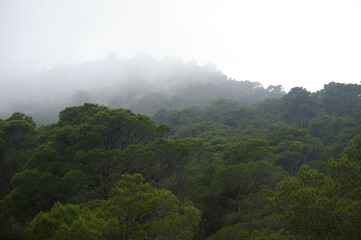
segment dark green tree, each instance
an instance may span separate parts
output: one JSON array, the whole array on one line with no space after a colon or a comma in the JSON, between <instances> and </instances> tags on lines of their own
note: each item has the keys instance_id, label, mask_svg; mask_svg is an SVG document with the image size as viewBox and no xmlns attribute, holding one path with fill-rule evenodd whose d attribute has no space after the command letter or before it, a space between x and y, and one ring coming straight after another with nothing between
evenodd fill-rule
<instances>
[{"instance_id":1,"label":"dark green tree","mask_svg":"<svg viewBox=\"0 0 361 240\"><path fill-rule=\"evenodd\" d=\"M28 170L15 174L12 179L11 182L14 188L10 194L5 197L6 204L9 206L10 212L16 221L24 223L30 220L41 211L46 211L50 209L55 202L63 200L63 190L60 181L60 179L47 172L42 172L35 170Z\"/></svg>"},{"instance_id":2,"label":"dark green tree","mask_svg":"<svg viewBox=\"0 0 361 240\"><path fill-rule=\"evenodd\" d=\"M283 97L284 107L284 118L287 123L295 124L297 127L302 128L307 127L308 122L314 117L316 116L316 112L317 102L306 89L299 87L295 87L290 90L288 94Z\"/></svg>"}]
</instances>

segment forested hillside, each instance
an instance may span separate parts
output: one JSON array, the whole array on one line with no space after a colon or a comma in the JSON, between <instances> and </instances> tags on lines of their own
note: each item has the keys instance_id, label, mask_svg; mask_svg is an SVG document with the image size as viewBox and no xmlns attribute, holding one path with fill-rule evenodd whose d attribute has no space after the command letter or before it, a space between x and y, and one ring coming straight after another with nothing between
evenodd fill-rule
<instances>
[{"instance_id":1,"label":"forested hillside","mask_svg":"<svg viewBox=\"0 0 361 240\"><path fill-rule=\"evenodd\" d=\"M225 99L220 92L217 100L204 102L204 105L186 107L182 105L157 111L149 117L129 110L90 103L64 108L59 113L59 119L54 123L38 127L32 117L18 111L0 121L0 239L29 239L33 240L54 239L206 239L210 240L313 239L361 239L361 85L335 83L328 83L321 91L313 93L297 86L287 93L268 99L274 91L255 87L264 94L245 102L241 94ZM193 87L190 96L199 96ZM149 98L145 103L154 104ZM237 83L224 79L232 85Z\"/></svg>"},{"instance_id":2,"label":"forested hillside","mask_svg":"<svg viewBox=\"0 0 361 240\"><path fill-rule=\"evenodd\" d=\"M95 103L113 108L122 108L131 109L135 112L149 115L153 114L163 108L172 109L180 109L194 106L203 107L221 98L232 99L244 102L258 102L266 98L279 97L284 94L281 86L269 86L265 89L259 82L237 81L226 76L210 63L200 67L195 61L184 62L171 57L167 57L159 61L150 56L143 54L130 59L119 59L114 53L104 60L84 63L72 66L60 66L56 68L28 76L22 77L5 82L0 89L0 117L8 117L14 112L21 112L32 116L37 123L43 125L56 122L58 118L58 112L67 107L78 105L88 102Z\"/></svg>"}]
</instances>

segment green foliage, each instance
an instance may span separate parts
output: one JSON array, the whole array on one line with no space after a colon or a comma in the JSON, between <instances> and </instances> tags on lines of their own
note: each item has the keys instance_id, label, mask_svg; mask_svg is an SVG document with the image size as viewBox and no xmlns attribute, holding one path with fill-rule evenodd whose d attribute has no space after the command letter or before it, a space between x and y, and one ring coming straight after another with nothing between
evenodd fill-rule
<instances>
[{"instance_id":1,"label":"green foliage","mask_svg":"<svg viewBox=\"0 0 361 240\"><path fill-rule=\"evenodd\" d=\"M77 132L73 135L77 143L79 149L83 149L100 148L104 150L121 149L125 148L128 144L143 143L148 143L157 137L157 128L154 122L146 116L133 114L130 110L124 110L121 109L117 110L101 111L88 118L84 123L80 125Z\"/></svg>"},{"instance_id":2,"label":"green foliage","mask_svg":"<svg viewBox=\"0 0 361 240\"><path fill-rule=\"evenodd\" d=\"M296 124L297 127L306 127L309 120L310 120L315 116L317 103L316 101L306 89L300 87L296 87L291 89L289 93L283 97L284 105L284 117L287 122Z\"/></svg>"},{"instance_id":3,"label":"green foliage","mask_svg":"<svg viewBox=\"0 0 361 240\"><path fill-rule=\"evenodd\" d=\"M24 222L28 221L40 211L49 210L54 202L61 200L63 198L62 194L63 192L61 188L60 179L47 172L42 172L35 170L27 170L14 175L11 181L14 187L12 191L5 199L10 209L12 216L19 222Z\"/></svg>"},{"instance_id":4,"label":"green foliage","mask_svg":"<svg viewBox=\"0 0 361 240\"><path fill-rule=\"evenodd\" d=\"M42 171L48 171L52 173L57 176L62 176L66 173L65 172L69 170L69 167L65 165L63 161L63 157L55 150L50 142L41 145L34 150L32 155L30 159L27 161L26 166L29 169L34 169Z\"/></svg>"},{"instance_id":5,"label":"green foliage","mask_svg":"<svg viewBox=\"0 0 361 240\"><path fill-rule=\"evenodd\" d=\"M287 232L283 230L281 230L277 232L275 232L269 229L259 229L261 230L256 230L252 232L250 240L292 240L294 239L292 235L291 235Z\"/></svg>"},{"instance_id":6,"label":"green foliage","mask_svg":"<svg viewBox=\"0 0 361 240\"><path fill-rule=\"evenodd\" d=\"M315 137L320 138L326 143L330 143L335 136L335 135L339 134L341 130L350 124L350 119L344 117L340 117L329 115L322 115L310 121L309 126L308 124L308 129L311 135L311 136Z\"/></svg>"},{"instance_id":7,"label":"green foliage","mask_svg":"<svg viewBox=\"0 0 361 240\"><path fill-rule=\"evenodd\" d=\"M120 109L112 110L105 107L87 103L82 106L68 108L60 112L58 125L66 128L60 128L55 131L55 143L60 152L64 152L69 147L73 150L77 149L81 150L85 149L100 148L104 150L122 149L131 144L139 143L144 144L163 136L170 131L170 127L163 125L157 126L149 117L139 114L135 114L129 110Z\"/></svg>"},{"instance_id":8,"label":"green foliage","mask_svg":"<svg viewBox=\"0 0 361 240\"><path fill-rule=\"evenodd\" d=\"M65 173L61 180L61 184L63 188L66 193L67 202L74 203L80 203L85 202L86 199L87 201L87 191L90 187L89 177L83 172L79 170L70 170Z\"/></svg>"},{"instance_id":9,"label":"green foliage","mask_svg":"<svg viewBox=\"0 0 361 240\"><path fill-rule=\"evenodd\" d=\"M115 185L111 192L111 197L106 200L79 205L63 205L57 202L50 211L38 214L31 222L27 230L29 238L33 240L42 239L77 239L81 238L92 239L180 239L193 239L194 233L197 231L200 218L200 212L189 202L182 205L178 200L171 192L164 190L158 190L143 182L141 175L123 175L121 180Z\"/></svg>"},{"instance_id":10,"label":"green foliage","mask_svg":"<svg viewBox=\"0 0 361 240\"><path fill-rule=\"evenodd\" d=\"M186 188L192 190L190 196L195 197L193 200L205 214L202 224L207 233L213 233L221 227L238 223L243 227L254 228L265 226L266 222L263 218L270 214L269 210L268 203L263 200L268 196L268 190L274 189L276 184L287 174L279 167L276 167L269 163L262 161L252 162L252 163L214 167L209 167L200 172L199 177L190 178L192 186Z\"/></svg>"},{"instance_id":11,"label":"green foliage","mask_svg":"<svg viewBox=\"0 0 361 240\"><path fill-rule=\"evenodd\" d=\"M361 106L360 102L361 86L356 84L348 84L332 82L325 85L323 89L317 93L319 99L322 106L326 113L338 116L349 116L353 115L358 112Z\"/></svg>"},{"instance_id":12,"label":"green foliage","mask_svg":"<svg viewBox=\"0 0 361 240\"><path fill-rule=\"evenodd\" d=\"M84 105L80 106L73 107L69 107L63 110L59 113L59 124L62 125L62 124L67 125L78 125L87 120L87 118L101 111L105 111L109 109L108 108L104 106L100 106L96 104L86 103Z\"/></svg>"},{"instance_id":13,"label":"green foliage","mask_svg":"<svg viewBox=\"0 0 361 240\"><path fill-rule=\"evenodd\" d=\"M274 208L278 214L278 218L281 223L294 234L297 239L356 239L360 238L359 223L360 213L359 209L361 182L360 176L361 170L361 166L359 160L361 155L359 149L360 136L356 136L347 149L347 157L336 160L331 160L328 165L328 175L324 174L305 166L301 167L299 171L295 177L290 177L281 182L278 186L274 196L270 199Z\"/></svg>"},{"instance_id":14,"label":"green foliage","mask_svg":"<svg viewBox=\"0 0 361 240\"><path fill-rule=\"evenodd\" d=\"M286 140L274 147L274 151L277 157L276 164L282 167L286 170L292 175L293 175L298 171L299 167L306 163L306 161L307 157L311 154L312 148L311 144L300 142L302 141L290 141Z\"/></svg>"},{"instance_id":15,"label":"green foliage","mask_svg":"<svg viewBox=\"0 0 361 240\"><path fill-rule=\"evenodd\" d=\"M272 162L274 158L271 152L271 150L267 145L266 141L258 139L252 139L247 141L239 143L235 145L228 148L224 153L223 157L224 161L233 164L246 163L264 160L265 161Z\"/></svg>"},{"instance_id":16,"label":"green foliage","mask_svg":"<svg viewBox=\"0 0 361 240\"><path fill-rule=\"evenodd\" d=\"M361 163L361 135L357 135L352 141L351 140L348 147L346 150L346 155L349 160L355 162Z\"/></svg>"},{"instance_id":17,"label":"green foliage","mask_svg":"<svg viewBox=\"0 0 361 240\"><path fill-rule=\"evenodd\" d=\"M6 120L7 125L3 125L4 139L5 140L7 144L7 148L19 148L27 139L32 134L34 130L36 125L32 118L21 113L14 113L11 117Z\"/></svg>"},{"instance_id":18,"label":"green foliage","mask_svg":"<svg viewBox=\"0 0 361 240\"><path fill-rule=\"evenodd\" d=\"M34 127L36 126L36 124L33 120L32 117L26 115L20 112L16 112L14 113L7 119L5 120L8 121L12 121L17 120L24 121L28 123Z\"/></svg>"},{"instance_id":19,"label":"green foliage","mask_svg":"<svg viewBox=\"0 0 361 240\"><path fill-rule=\"evenodd\" d=\"M285 180L278 185L277 191L272 199L272 203L276 210L276 211L281 213L281 221L285 223L288 229L290 229L294 234L302 236L305 239L329 239L330 237L335 235L333 227L335 225L336 217L334 213L337 202L335 198L333 197L330 185L332 184L326 175L322 174L310 169L311 168L302 167L295 178L289 178Z\"/></svg>"},{"instance_id":20,"label":"green foliage","mask_svg":"<svg viewBox=\"0 0 361 240\"><path fill-rule=\"evenodd\" d=\"M221 229L214 234L209 238L207 239L212 240L249 240L250 238L248 230L246 228L242 227L238 224L236 224L234 225L225 227Z\"/></svg>"},{"instance_id":21,"label":"green foliage","mask_svg":"<svg viewBox=\"0 0 361 240\"><path fill-rule=\"evenodd\" d=\"M287 232L283 230L276 232L269 229L264 229L254 230L253 232L249 233L249 231L245 228L239 225L240 224L236 224L234 225L228 226L221 229L215 234L211 236L208 240L293 240L294 238Z\"/></svg>"},{"instance_id":22,"label":"green foliage","mask_svg":"<svg viewBox=\"0 0 361 240\"><path fill-rule=\"evenodd\" d=\"M240 197L245 195L259 191L262 189L267 188L272 189L278 181L279 181L285 176L285 172L278 167L273 166L269 163L262 161L259 161L246 164L230 165L222 167L216 174L214 180L214 185L216 190L216 194L225 197L230 198L235 201Z\"/></svg>"},{"instance_id":23,"label":"green foliage","mask_svg":"<svg viewBox=\"0 0 361 240\"><path fill-rule=\"evenodd\" d=\"M282 98L266 100L255 104L246 104L233 99L219 99L204 108L193 107L175 110L163 110L154 115L158 125L149 117L123 109L115 109L88 103L81 106L67 108L60 112L58 122L48 126L36 127L32 118L21 113L16 113L0 123L0 239L13 239L33 239L252 239L360 239L361 181L361 137L356 135L361 132L360 112L358 108L358 85L338 84L331 83L323 90L313 94L302 88L295 88ZM199 90L183 88L182 94L189 97L189 101L175 95L171 100L166 96L156 104L178 106L185 106L194 100L203 107L216 92L215 87L198 84ZM244 82L256 94L263 92L260 85ZM155 109L151 102L144 102L143 108ZM204 95L190 96L195 91L201 93L205 88L208 92ZM339 106L337 110L333 109L327 99ZM272 92L281 90L276 86L266 90ZM148 99L159 99L163 97L156 94ZM350 97L345 96L347 88L350 92Z\"/></svg>"}]
</instances>

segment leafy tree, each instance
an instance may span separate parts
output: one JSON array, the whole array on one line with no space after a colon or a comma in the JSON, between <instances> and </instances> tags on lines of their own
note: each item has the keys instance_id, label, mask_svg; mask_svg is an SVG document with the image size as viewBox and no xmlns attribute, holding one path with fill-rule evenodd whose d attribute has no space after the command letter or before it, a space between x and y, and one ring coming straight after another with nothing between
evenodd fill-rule
<instances>
[{"instance_id":1,"label":"leafy tree","mask_svg":"<svg viewBox=\"0 0 361 240\"><path fill-rule=\"evenodd\" d=\"M207 239L212 240L293 240L293 237L287 232L283 230L276 232L269 229L257 229L250 233L247 229L238 224L233 224L235 225L228 226L221 229L216 233L209 238Z\"/></svg>"},{"instance_id":2,"label":"leafy tree","mask_svg":"<svg viewBox=\"0 0 361 240\"><path fill-rule=\"evenodd\" d=\"M66 172L64 176L61 179L61 184L66 194L66 202L73 203L81 203L86 202L87 199L88 201L89 194L87 193L90 188L89 177L83 172L79 170L71 170Z\"/></svg>"},{"instance_id":3,"label":"leafy tree","mask_svg":"<svg viewBox=\"0 0 361 240\"><path fill-rule=\"evenodd\" d=\"M224 161L233 164L246 163L258 161L262 160L272 162L274 158L271 152L271 148L267 146L267 144L264 140L256 139L252 139L247 141L241 142L230 147L225 151L223 157Z\"/></svg>"},{"instance_id":4,"label":"leafy tree","mask_svg":"<svg viewBox=\"0 0 361 240\"><path fill-rule=\"evenodd\" d=\"M250 163L234 165L230 165L222 167L216 174L214 178L214 186L216 195L229 202L227 203L235 206L235 210L239 210L239 206L238 201L241 197L249 194L257 192L263 189L271 189L276 186L274 185L278 182L285 176L285 172L278 167L273 166L269 163L263 161L259 161Z\"/></svg>"},{"instance_id":5,"label":"leafy tree","mask_svg":"<svg viewBox=\"0 0 361 240\"><path fill-rule=\"evenodd\" d=\"M61 177L71 168L70 164L65 163L65 161L64 157L59 154L53 147L51 142L46 143L39 146L33 151L32 155L29 159L26 164L27 169L35 169L41 171L47 171L59 177Z\"/></svg>"},{"instance_id":6,"label":"leafy tree","mask_svg":"<svg viewBox=\"0 0 361 240\"><path fill-rule=\"evenodd\" d=\"M182 182L181 180L183 168L188 164L197 161L197 164L204 164L207 156L201 139L169 139L167 140L159 139L146 146L135 145L127 147L123 152L122 161L127 162L127 166L134 166L130 171L132 173L141 173L147 181L160 187L169 189L176 193L182 190Z\"/></svg>"},{"instance_id":7,"label":"leafy tree","mask_svg":"<svg viewBox=\"0 0 361 240\"><path fill-rule=\"evenodd\" d=\"M278 185L277 191L272 199L272 203L277 212L281 213L280 218L287 228L296 235L304 239L328 239L335 235L333 227L336 223L335 209L337 201L333 196L332 189L332 181L329 180L325 174L320 173L307 167L301 167L296 177L287 178Z\"/></svg>"},{"instance_id":8,"label":"leafy tree","mask_svg":"<svg viewBox=\"0 0 361 240\"><path fill-rule=\"evenodd\" d=\"M307 126L309 120L310 120L315 116L317 103L313 97L312 99L311 93L305 89L300 87L295 87L290 90L288 94L283 97L284 106L285 106L284 112L284 116L285 120L289 123L295 123L297 127L303 128Z\"/></svg>"},{"instance_id":9,"label":"leafy tree","mask_svg":"<svg viewBox=\"0 0 361 240\"><path fill-rule=\"evenodd\" d=\"M339 116L351 116L355 114L360 108L361 85L355 84L347 84L341 83L331 82L325 85L321 91L317 92L317 96L322 107L327 114Z\"/></svg>"},{"instance_id":10,"label":"leafy tree","mask_svg":"<svg viewBox=\"0 0 361 240\"><path fill-rule=\"evenodd\" d=\"M27 231L30 238L39 239L189 239L294 239L361 239L360 229L361 191L361 137L355 137L344 151L347 144L356 134L361 133L358 86L331 83L320 92L311 93L302 88L295 88L282 98L266 100L257 104L249 103L265 96L264 89L259 83L227 81L227 86L217 83L208 84L206 79L196 84L193 90L182 84L176 92L182 95L152 94L144 78L138 77L135 81L144 83L143 88L148 91L144 98L136 99L140 90L134 84L131 98L138 103L131 103L121 95L113 104L118 107L120 98L126 106L152 111L159 106L173 109L187 106L187 109L163 110L155 115L156 123L148 117L125 109L114 109L89 103L79 106L67 108L60 112L58 122L47 126L36 127L32 118L21 113L16 113L0 123L0 239L25 239L25 227L32 221ZM191 204L180 204L177 198L182 202L191 201L201 210L200 229L196 236L194 226L198 224L199 214ZM145 180L161 191L144 184L142 178L122 174L135 174L142 173ZM269 86L266 95L279 94L280 88ZM113 96L104 96L102 102L110 101ZM94 99L94 92L89 92L89 98ZM197 103L198 107L190 107L192 103ZM284 178L287 174L286 169L292 177Z\"/></svg>"},{"instance_id":11,"label":"leafy tree","mask_svg":"<svg viewBox=\"0 0 361 240\"><path fill-rule=\"evenodd\" d=\"M7 123L3 129L4 133L4 139L8 148L19 148L34 131L36 125L32 118L21 113L18 112L13 114L6 120Z\"/></svg>"},{"instance_id":12,"label":"leafy tree","mask_svg":"<svg viewBox=\"0 0 361 240\"><path fill-rule=\"evenodd\" d=\"M200 109L195 107L191 107L193 108L188 108L180 110L167 110L163 109L156 113L154 116L155 121L159 124L169 124L175 128L176 128L183 125L189 124L196 121L200 117L200 113L201 113Z\"/></svg>"},{"instance_id":13,"label":"leafy tree","mask_svg":"<svg viewBox=\"0 0 361 240\"><path fill-rule=\"evenodd\" d=\"M224 239L231 240L248 240L251 238L247 229L238 224L236 224L234 225L228 226L221 229L217 231L218 232L212 235L212 236L207 239L211 240L226 240Z\"/></svg>"},{"instance_id":14,"label":"leafy tree","mask_svg":"<svg viewBox=\"0 0 361 240\"><path fill-rule=\"evenodd\" d=\"M103 199L109 197L109 193L115 182L119 180L121 174L128 173L135 173L134 169L134 165L132 162L122 158L122 154L119 150L105 151L101 149L92 149L87 151L80 151L75 154L74 161L78 166L79 171L77 175L80 174L78 177L82 179L88 179L82 190L88 190L86 194L84 192L83 197L88 200L93 198L98 199Z\"/></svg>"},{"instance_id":15,"label":"leafy tree","mask_svg":"<svg viewBox=\"0 0 361 240\"><path fill-rule=\"evenodd\" d=\"M109 199L101 201L91 202L81 205L63 205L58 203L48 212L41 213L36 216L29 225L28 232L30 239L77 239L86 237L88 239L181 239L193 239L194 235L198 228L198 223L200 219L199 211L189 202L181 205L178 200L171 192L164 190L160 190L153 188L148 184L143 183L143 178L139 175L123 175L122 179L116 184Z\"/></svg>"},{"instance_id":16,"label":"leafy tree","mask_svg":"<svg viewBox=\"0 0 361 240\"><path fill-rule=\"evenodd\" d=\"M7 119L5 120L7 121L20 120L24 121L28 123L34 127L36 126L36 124L32 118L32 117L26 115L20 112L16 112L14 113Z\"/></svg>"},{"instance_id":17,"label":"leafy tree","mask_svg":"<svg viewBox=\"0 0 361 240\"><path fill-rule=\"evenodd\" d=\"M254 230L251 235L251 240L292 240L294 239L292 235L290 235L287 231L283 230L276 232L269 229L261 229L257 230Z\"/></svg>"},{"instance_id":18,"label":"leafy tree","mask_svg":"<svg viewBox=\"0 0 361 240\"><path fill-rule=\"evenodd\" d=\"M12 216L19 222L26 222L32 219L39 211L46 211L50 209L54 202L58 201L63 199L63 191L60 183L60 179L47 172L42 172L35 170L27 170L14 175L11 181L14 187L11 193L5 197L6 202L8 205Z\"/></svg>"},{"instance_id":19,"label":"leafy tree","mask_svg":"<svg viewBox=\"0 0 361 240\"><path fill-rule=\"evenodd\" d=\"M346 154L348 159L353 162L361 163L361 135L356 135L353 140L350 141L349 145L346 150Z\"/></svg>"},{"instance_id":20,"label":"leafy tree","mask_svg":"<svg viewBox=\"0 0 361 240\"><path fill-rule=\"evenodd\" d=\"M305 164L308 158L312 152L312 147L310 144L301 142L302 141L290 141L286 140L278 144L275 148L274 146L274 151L276 155L277 159L275 163L280 166L284 168L286 170L292 175L294 175L303 164Z\"/></svg>"},{"instance_id":21,"label":"leafy tree","mask_svg":"<svg viewBox=\"0 0 361 240\"><path fill-rule=\"evenodd\" d=\"M211 183L211 191L207 198L204 198L203 201L211 201L214 205L208 210L212 214L204 220L205 229L208 233L212 233L223 226L239 223L244 227L245 225L254 227L263 224L252 221L252 217L259 216L261 219L270 213L266 209L266 203L258 198L264 196L266 190L272 190L275 186L286 174L280 167L272 166L272 164L262 161L258 161L244 164L222 166L216 171ZM246 202L253 198L253 202L260 205L255 206Z\"/></svg>"},{"instance_id":22,"label":"leafy tree","mask_svg":"<svg viewBox=\"0 0 361 240\"><path fill-rule=\"evenodd\" d=\"M108 110L108 108L104 106L100 106L96 104L87 103L83 103L85 104L81 106L71 107L66 108L59 113L59 124L61 125L63 124L78 125L85 121L88 117L90 117L99 112Z\"/></svg>"},{"instance_id":23,"label":"leafy tree","mask_svg":"<svg viewBox=\"0 0 361 240\"><path fill-rule=\"evenodd\" d=\"M357 239L361 237L360 226L360 199L361 180L360 175L361 169L360 158L361 154L359 150L361 145L361 139L358 135L350 143L346 151L346 156L340 159L332 160L328 163L328 167L327 174L319 172L306 166L302 166L295 177L291 177L287 178L280 183L271 201L280 221L286 228L292 232L296 239Z\"/></svg>"},{"instance_id":24,"label":"leafy tree","mask_svg":"<svg viewBox=\"0 0 361 240\"><path fill-rule=\"evenodd\" d=\"M10 180L13 175L14 174L24 169L23 166L27 159L30 154L33 145L30 140L35 134L35 127L36 125L32 118L20 112L13 113L8 119L4 120L0 120L0 197L7 195L11 190Z\"/></svg>"},{"instance_id":25,"label":"leafy tree","mask_svg":"<svg viewBox=\"0 0 361 240\"><path fill-rule=\"evenodd\" d=\"M79 130L73 135L78 143L78 147L82 149L101 148L104 150L121 149L125 148L128 144L147 143L163 135L164 133L164 127L158 128L154 122L150 118L140 114L136 115L129 110L118 109L116 110L101 111L88 118L85 122L79 125ZM160 129L160 132L156 131Z\"/></svg>"},{"instance_id":26,"label":"leafy tree","mask_svg":"<svg viewBox=\"0 0 361 240\"><path fill-rule=\"evenodd\" d=\"M308 128L309 132L310 132L311 136L316 137L321 139L326 143L330 143L334 137L335 135L339 134L341 130L349 124L350 119L349 119L342 117L338 117L330 115L322 115L310 121Z\"/></svg>"}]
</instances>

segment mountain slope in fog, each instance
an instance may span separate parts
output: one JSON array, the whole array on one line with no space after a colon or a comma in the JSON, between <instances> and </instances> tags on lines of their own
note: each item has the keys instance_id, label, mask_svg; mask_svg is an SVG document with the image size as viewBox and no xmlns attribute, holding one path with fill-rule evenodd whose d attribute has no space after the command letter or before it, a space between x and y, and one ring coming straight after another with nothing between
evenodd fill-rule
<instances>
[{"instance_id":1,"label":"mountain slope in fog","mask_svg":"<svg viewBox=\"0 0 361 240\"><path fill-rule=\"evenodd\" d=\"M0 113L5 116L16 111L20 111L32 116L40 123L47 123L56 121L58 111L68 106L79 105L85 102L93 102L115 108L129 108L136 112L151 114L162 108L174 109L195 106L202 107L220 98L233 99L245 102L254 102L273 97L278 97L284 94L281 86L271 86L264 88L259 82L237 81L227 77L212 64L200 66L194 61L184 62L171 57L167 57L159 61L145 54L139 55L131 59L120 59L114 54L109 56L104 60L84 63L72 66L63 66L21 78L14 79L6 83L0 91L1 97Z\"/></svg>"}]
</instances>

